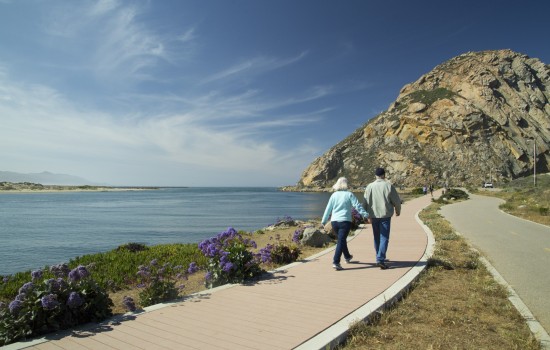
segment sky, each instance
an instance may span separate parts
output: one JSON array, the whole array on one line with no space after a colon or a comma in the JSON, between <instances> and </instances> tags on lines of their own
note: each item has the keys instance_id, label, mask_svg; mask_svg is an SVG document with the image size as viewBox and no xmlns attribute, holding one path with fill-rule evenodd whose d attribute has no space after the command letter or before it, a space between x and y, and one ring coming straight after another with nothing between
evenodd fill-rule
<instances>
[{"instance_id":1,"label":"sky","mask_svg":"<svg viewBox=\"0 0 550 350\"><path fill-rule=\"evenodd\" d=\"M131 186L280 186L296 184L307 165L385 109L397 98L400 89L447 60L469 51L511 49L550 64L550 1L429 0L276 0L0 0L0 170L24 173L49 172L79 176L96 183Z\"/></svg>"}]
</instances>

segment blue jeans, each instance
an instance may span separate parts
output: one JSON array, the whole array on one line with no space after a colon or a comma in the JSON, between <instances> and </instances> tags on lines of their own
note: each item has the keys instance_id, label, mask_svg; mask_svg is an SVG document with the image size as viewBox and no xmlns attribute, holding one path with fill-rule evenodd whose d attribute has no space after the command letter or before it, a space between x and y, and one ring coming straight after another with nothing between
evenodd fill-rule
<instances>
[{"instance_id":1,"label":"blue jeans","mask_svg":"<svg viewBox=\"0 0 550 350\"><path fill-rule=\"evenodd\" d=\"M387 218L371 218L374 240L374 244L376 255L376 263L384 262L386 258L386 253L388 248L390 235L391 217Z\"/></svg>"},{"instance_id":2,"label":"blue jeans","mask_svg":"<svg viewBox=\"0 0 550 350\"><path fill-rule=\"evenodd\" d=\"M351 222L347 221L339 222L335 221L331 221L331 226L332 224L333 229L337 235L337 244L333 260L333 264L339 264L342 253L346 259L350 259L351 255L349 252L347 244L347 238L351 228Z\"/></svg>"}]
</instances>

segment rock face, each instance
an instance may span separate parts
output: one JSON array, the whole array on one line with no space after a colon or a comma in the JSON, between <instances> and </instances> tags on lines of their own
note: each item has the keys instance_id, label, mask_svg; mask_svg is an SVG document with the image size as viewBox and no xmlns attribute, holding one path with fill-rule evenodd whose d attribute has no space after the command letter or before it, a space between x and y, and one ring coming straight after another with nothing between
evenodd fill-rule
<instances>
[{"instance_id":1,"label":"rock face","mask_svg":"<svg viewBox=\"0 0 550 350\"><path fill-rule=\"evenodd\" d=\"M465 53L440 65L414 82L403 87L397 99L387 110L371 120L310 164L304 172L295 189L301 190L325 188L332 186L339 176L346 176L355 187L365 186L374 179L374 169L379 166L386 168L386 175L394 184L408 186L421 186L427 184L471 185L478 186L483 182L491 180L497 184L531 174L533 170L533 139L536 144L536 172L549 172L550 122L550 67L539 60L508 50Z\"/></svg>"}]
</instances>

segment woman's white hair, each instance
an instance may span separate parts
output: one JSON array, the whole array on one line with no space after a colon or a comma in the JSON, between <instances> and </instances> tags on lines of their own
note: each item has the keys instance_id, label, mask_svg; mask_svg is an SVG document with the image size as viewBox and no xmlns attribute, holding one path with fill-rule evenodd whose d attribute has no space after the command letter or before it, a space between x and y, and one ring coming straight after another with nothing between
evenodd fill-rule
<instances>
[{"instance_id":1,"label":"woman's white hair","mask_svg":"<svg viewBox=\"0 0 550 350\"><path fill-rule=\"evenodd\" d=\"M332 186L333 190L337 191L344 190L348 190L348 182L346 178L344 177L340 177L334 185Z\"/></svg>"}]
</instances>

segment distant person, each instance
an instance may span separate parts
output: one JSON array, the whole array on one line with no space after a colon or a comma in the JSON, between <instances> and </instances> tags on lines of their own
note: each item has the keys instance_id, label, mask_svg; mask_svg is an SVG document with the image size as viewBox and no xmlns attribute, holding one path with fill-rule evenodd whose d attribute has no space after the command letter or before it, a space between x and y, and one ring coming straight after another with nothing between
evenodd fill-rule
<instances>
[{"instance_id":1,"label":"distant person","mask_svg":"<svg viewBox=\"0 0 550 350\"><path fill-rule=\"evenodd\" d=\"M430 184L429 189L432 199L433 197L433 188L434 190L433 184Z\"/></svg>"},{"instance_id":2,"label":"distant person","mask_svg":"<svg viewBox=\"0 0 550 350\"><path fill-rule=\"evenodd\" d=\"M340 177L332 187L335 192L331 196L326 207L321 223L325 225L331 216L331 224L334 231L337 235L337 244L333 260L333 268L339 271L343 269L340 263L342 253L346 262L349 263L353 257L348 250L347 239L349 233L351 229L352 221L352 208L353 206L366 221L368 217L368 214L353 193L348 190L348 180L344 177Z\"/></svg>"},{"instance_id":3,"label":"distant person","mask_svg":"<svg viewBox=\"0 0 550 350\"><path fill-rule=\"evenodd\" d=\"M423 194L426 195L427 193L427 187L425 186L423 186Z\"/></svg>"},{"instance_id":4,"label":"distant person","mask_svg":"<svg viewBox=\"0 0 550 350\"><path fill-rule=\"evenodd\" d=\"M385 180L385 170L382 168L377 168L375 171L376 180L368 185L365 191L364 196L366 203L370 221L372 225L374 240L374 244L376 256L376 265L382 269L387 269L386 260L386 253L389 245L391 218L395 212L396 216L399 216L401 211L401 200L395 188L392 184Z\"/></svg>"}]
</instances>

